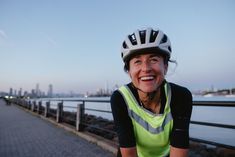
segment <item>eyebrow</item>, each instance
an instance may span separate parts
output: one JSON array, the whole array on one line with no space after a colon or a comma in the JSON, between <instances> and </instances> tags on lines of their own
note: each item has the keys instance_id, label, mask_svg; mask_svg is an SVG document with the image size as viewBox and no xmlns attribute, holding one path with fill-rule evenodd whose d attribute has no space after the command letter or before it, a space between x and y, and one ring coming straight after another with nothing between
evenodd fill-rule
<instances>
[{"instance_id":1,"label":"eyebrow","mask_svg":"<svg viewBox=\"0 0 235 157\"><path fill-rule=\"evenodd\" d=\"M157 54L153 53L155 54L150 54L149 58L150 56L150 58L155 57L160 57L162 55L158 54ZM135 56L134 55L133 59L136 58L136 59L140 58L142 54L139 54Z\"/></svg>"}]
</instances>

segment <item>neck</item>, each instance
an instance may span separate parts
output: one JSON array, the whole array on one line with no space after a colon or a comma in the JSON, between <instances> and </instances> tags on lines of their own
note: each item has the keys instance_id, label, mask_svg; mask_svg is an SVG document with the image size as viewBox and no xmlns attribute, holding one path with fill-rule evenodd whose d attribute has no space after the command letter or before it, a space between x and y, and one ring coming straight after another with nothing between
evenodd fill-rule
<instances>
[{"instance_id":1,"label":"neck","mask_svg":"<svg viewBox=\"0 0 235 157\"><path fill-rule=\"evenodd\" d=\"M140 101L145 108L150 110L155 113L159 113L161 104L160 89L159 89L155 92L150 94L155 94L153 95L148 94L150 93L145 93L141 91L138 91L138 93Z\"/></svg>"}]
</instances>

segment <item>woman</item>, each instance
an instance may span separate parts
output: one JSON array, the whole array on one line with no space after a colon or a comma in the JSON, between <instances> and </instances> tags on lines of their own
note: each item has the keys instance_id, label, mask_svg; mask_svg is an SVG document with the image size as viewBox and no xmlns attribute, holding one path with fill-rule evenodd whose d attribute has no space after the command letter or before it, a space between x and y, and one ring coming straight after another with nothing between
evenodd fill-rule
<instances>
[{"instance_id":1,"label":"woman","mask_svg":"<svg viewBox=\"0 0 235 157\"><path fill-rule=\"evenodd\" d=\"M171 54L171 45L168 37L160 30L153 30L151 27L143 30L137 30L132 34L127 36L122 45L121 55L124 62L124 68L131 78L131 83L128 84L121 87L112 94L111 100L111 104L114 121L117 131L120 149L119 148L118 156L127 157L161 157L165 156L176 157L184 157L188 156L189 138L189 125L192 108L192 96L190 92L187 88L168 82L165 79Z\"/></svg>"}]
</instances>

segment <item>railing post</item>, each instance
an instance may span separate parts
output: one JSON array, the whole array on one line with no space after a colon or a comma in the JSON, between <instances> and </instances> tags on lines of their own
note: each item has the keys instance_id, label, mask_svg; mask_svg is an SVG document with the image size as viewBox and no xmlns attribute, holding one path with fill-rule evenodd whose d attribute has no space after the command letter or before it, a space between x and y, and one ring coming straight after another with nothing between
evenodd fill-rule
<instances>
[{"instance_id":1,"label":"railing post","mask_svg":"<svg viewBox=\"0 0 235 157\"><path fill-rule=\"evenodd\" d=\"M28 103L28 108L30 111L31 107L31 100L29 100Z\"/></svg>"},{"instance_id":2,"label":"railing post","mask_svg":"<svg viewBox=\"0 0 235 157\"><path fill-rule=\"evenodd\" d=\"M57 114L56 119L57 123L61 122L62 120L63 106L63 102L59 103L58 102L57 109Z\"/></svg>"},{"instance_id":3,"label":"railing post","mask_svg":"<svg viewBox=\"0 0 235 157\"><path fill-rule=\"evenodd\" d=\"M42 113L41 112L40 110L42 107L42 101L39 101L38 106L37 110L38 108L38 114Z\"/></svg>"},{"instance_id":4,"label":"railing post","mask_svg":"<svg viewBox=\"0 0 235 157\"><path fill-rule=\"evenodd\" d=\"M46 102L46 104L44 116L47 117L49 116L50 105L50 101L48 102Z\"/></svg>"},{"instance_id":5,"label":"railing post","mask_svg":"<svg viewBox=\"0 0 235 157\"><path fill-rule=\"evenodd\" d=\"M84 115L84 101L82 104L78 104L77 107L76 123L76 130L78 131L82 131L83 127L82 122Z\"/></svg>"},{"instance_id":6,"label":"railing post","mask_svg":"<svg viewBox=\"0 0 235 157\"><path fill-rule=\"evenodd\" d=\"M31 104L31 109L33 113L35 108L36 102L36 101L33 101L32 106Z\"/></svg>"},{"instance_id":7,"label":"railing post","mask_svg":"<svg viewBox=\"0 0 235 157\"><path fill-rule=\"evenodd\" d=\"M26 101L26 108L29 109L30 109L30 101Z\"/></svg>"},{"instance_id":8,"label":"railing post","mask_svg":"<svg viewBox=\"0 0 235 157\"><path fill-rule=\"evenodd\" d=\"M23 99L21 101L21 106L24 107L25 103Z\"/></svg>"},{"instance_id":9,"label":"railing post","mask_svg":"<svg viewBox=\"0 0 235 157\"><path fill-rule=\"evenodd\" d=\"M28 104L28 103L25 99L24 101L24 108L27 108Z\"/></svg>"}]
</instances>

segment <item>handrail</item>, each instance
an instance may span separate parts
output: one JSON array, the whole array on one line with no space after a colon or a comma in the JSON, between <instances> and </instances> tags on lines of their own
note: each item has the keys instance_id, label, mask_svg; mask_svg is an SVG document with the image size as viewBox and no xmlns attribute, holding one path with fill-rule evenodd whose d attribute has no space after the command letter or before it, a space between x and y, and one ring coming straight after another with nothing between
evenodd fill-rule
<instances>
[{"instance_id":1,"label":"handrail","mask_svg":"<svg viewBox=\"0 0 235 157\"><path fill-rule=\"evenodd\" d=\"M107 113L111 113L113 112L105 110L93 109L89 108L85 108L85 110L94 111Z\"/></svg>"},{"instance_id":2,"label":"handrail","mask_svg":"<svg viewBox=\"0 0 235 157\"><path fill-rule=\"evenodd\" d=\"M56 99L48 98L44 98L42 99L38 99L40 100L55 101L60 101L65 102L63 101L74 102L91 102L106 103L110 103L110 100L105 100L91 99ZM34 100L33 98L32 100ZM38 100L37 98L36 100Z\"/></svg>"},{"instance_id":3,"label":"handrail","mask_svg":"<svg viewBox=\"0 0 235 157\"><path fill-rule=\"evenodd\" d=\"M216 107L214 106L219 107L235 107L235 101L193 101L193 106L203 106Z\"/></svg>"},{"instance_id":4,"label":"handrail","mask_svg":"<svg viewBox=\"0 0 235 157\"><path fill-rule=\"evenodd\" d=\"M216 123L205 122L195 121L190 121L190 123L199 125L203 125L215 127L226 128L231 129L235 129L235 126L233 125L222 124Z\"/></svg>"},{"instance_id":5,"label":"handrail","mask_svg":"<svg viewBox=\"0 0 235 157\"><path fill-rule=\"evenodd\" d=\"M211 107L235 107L235 101L193 101L193 106L200 106L200 107L204 106ZM37 99L35 100L51 101L70 102L82 102L84 105L86 102L105 103L110 103L110 100L106 100L88 99L52 99L46 98L48 99ZM235 129L235 126L233 125L224 124L214 123L202 121L190 121L191 124L208 126L213 127L224 128L231 129ZM190 137L190 140L193 141L203 143L226 148L231 149L235 149L235 146L231 145L228 145L212 141L206 140L201 139L197 138ZM111 111L102 110L98 109L84 108L87 110L89 110L97 112L104 112L111 113ZM104 128L100 128L101 130ZM95 127L94 126L90 126L93 127ZM95 126L97 128L97 129L99 128ZM31 99L34 100L36 99ZM111 129L110 131L112 132ZM64 107L66 107L65 105Z\"/></svg>"}]
</instances>

